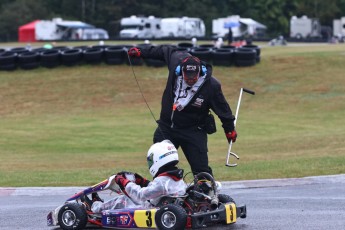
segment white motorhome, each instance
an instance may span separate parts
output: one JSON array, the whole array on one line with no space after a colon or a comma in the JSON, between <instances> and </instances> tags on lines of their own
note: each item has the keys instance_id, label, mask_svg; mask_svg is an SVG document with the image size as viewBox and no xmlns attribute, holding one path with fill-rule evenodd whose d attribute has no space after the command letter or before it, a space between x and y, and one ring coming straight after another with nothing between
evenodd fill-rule
<instances>
[{"instance_id":1,"label":"white motorhome","mask_svg":"<svg viewBox=\"0 0 345 230\"><path fill-rule=\"evenodd\" d=\"M292 16L290 22L290 37L293 38L299 39L314 38L320 38L322 37L321 32L321 25L318 19L316 18L308 18L307 16L303 16L299 18L295 16Z\"/></svg>"},{"instance_id":2,"label":"white motorhome","mask_svg":"<svg viewBox=\"0 0 345 230\"><path fill-rule=\"evenodd\" d=\"M344 41L345 39L345 17L340 17L342 18L333 20L333 36L339 39L340 40Z\"/></svg>"},{"instance_id":3,"label":"white motorhome","mask_svg":"<svg viewBox=\"0 0 345 230\"><path fill-rule=\"evenodd\" d=\"M169 18L162 18L161 22L162 36L163 37L181 37L185 38L198 37L204 37L206 33L206 28L203 20L199 18L184 17L178 18L180 17L173 17Z\"/></svg>"},{"instance_id":4,"label":"white motorhome","mask_svg":"<svg viewBox=\"0 0 345 230\"><path fill-rule=\"evenodd\" d=\"M86 40L105 39L109 38L107 31L102 29L96 28L92 25L83 22L77 21L65 21L60 18L55 18L52 20L42 20L38 21L35 25L35 36L36 40L48 41L51 40Z\"/></svg>"},{"instance_id":5,"label":"white motorhome","mask_svg":"<svg viewBox=\"0 0 345 230\"><path fill-rule=\"evenodd\" d=\"M154 16L144 17L139 17L132 15L134 16L123 18L121 19L120 26L121 24L120 38L141 38L145 39L154 38L160 38L161 36L161 19L159 18L155 18Z\"/></svg>"},{"instance_id":6,"label":"white motorhome","mask_svg":"<svg viewBox=\"0 0 345 230\"><path fill-rule=\"evenodd\" d=\"M229 29L231 29L233 37L235 38L244 37L263 37L267 28L266 26L250 18L242 18L238 15L233 15L225 18L221 18L215 19L212 20L212 34L214 38L225 38L229 32Z\"/></svg>"}]
</instances>

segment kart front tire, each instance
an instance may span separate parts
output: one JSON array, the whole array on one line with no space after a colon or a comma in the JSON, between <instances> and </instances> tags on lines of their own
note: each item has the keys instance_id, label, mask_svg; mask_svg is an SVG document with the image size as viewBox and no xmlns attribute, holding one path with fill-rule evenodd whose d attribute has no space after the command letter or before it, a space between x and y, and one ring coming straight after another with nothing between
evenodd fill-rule
<instances>
[{"instance_id":1,"label":"kart front tire","mask_svg":"<svg viewBox=\"0 0 345 230\"><path fill-rule=\"evenodd\" d=\"M218 198L219 202L224 203L222 204L229 203L231 202L236 204L234 200L229 195L225 194L218 194Z\"/></svg>"},{"instance_id":2,"label":"kart front tire","mask_svg":"<svg viewBox=\"0 0 345 230\"><path fill-rule=\"evenodd\" d=\"M185 229L186 224L187 220L187 214L185 210L180 206L175 204L169 204L167 205L162 207L156 212L155 217L155 222L158 229L163 230L178 230Z\"/></svg>"},{"instance_id":3,"label":"kart front tire","mask_svg":"<svg viewBox=\"0 0 345 230\"><path fill-rule=\"evenodd\" d=\"M58 214L58 222L61 228L65 230L77 230L84 229L86 226L88 218L87 215L86 211L82 204L76 203L69 203L62 206Z\"/></svg>"}]
</instances>

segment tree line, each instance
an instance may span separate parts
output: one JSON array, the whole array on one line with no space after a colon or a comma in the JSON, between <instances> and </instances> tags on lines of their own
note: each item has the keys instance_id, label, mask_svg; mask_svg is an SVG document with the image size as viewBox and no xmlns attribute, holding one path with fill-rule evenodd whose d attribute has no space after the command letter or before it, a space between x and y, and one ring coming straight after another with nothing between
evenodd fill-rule
<instances>
[{"instance_id":1,"label":"tree line","mask_svg":"<svg viewBox=\"0 0 345 230\"><path fill-rule=\"evenodd\" d=\"M52 18L59 17L65 20L76 20L85 22L107 30L111 38L116 38L120 29L119 22L121 18L133 15L142 15L146 16L153 15L157 17L180 17L184 16L193 17L198 17L204 20L206 27L207 36L210 36L212 31L212 19L224 17L231 15L238 15L251 18L267 26L267 36L272 37L280 35L289 36L289 22L291 17L295 15L298 16L306 15L309 17L319 18L322 25L327 26L332 26L333 20L345 16L345 0L290 0L288 1L282 0L177 0L161 1L163 0L0 0L0 41L17 41L18 35L18 27L38 19L43 20L51 20Z\"/></svg>"}]
</instances>

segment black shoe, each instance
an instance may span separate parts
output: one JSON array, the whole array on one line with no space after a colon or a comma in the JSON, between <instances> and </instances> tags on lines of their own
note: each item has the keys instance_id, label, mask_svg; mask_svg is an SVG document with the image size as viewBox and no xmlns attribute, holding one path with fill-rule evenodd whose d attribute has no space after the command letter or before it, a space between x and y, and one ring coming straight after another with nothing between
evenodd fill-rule
<instances>
[{"instance_id":1,"label":"black shoe","mask_svg":"<svg viewBox=\"0 0 345 230\"><path fill-rule=\"evenodd\" d=\"M84 196L83 194L80 198L82 203L85 207L86 210L91 211L91 208L93 203L89 198L88 196L84 194Z\"/></svg>"},{"instance_id":2,"label":"black shoe","mask_svg":"<svg viewBox=\"0 0 345 230\"><path fill-rule=\"evenodd\" d=\"M104 200L99 197L98 193L92 193L92 202L99 201L103 203L104 203Z\"/></svg>"}]
</instances>

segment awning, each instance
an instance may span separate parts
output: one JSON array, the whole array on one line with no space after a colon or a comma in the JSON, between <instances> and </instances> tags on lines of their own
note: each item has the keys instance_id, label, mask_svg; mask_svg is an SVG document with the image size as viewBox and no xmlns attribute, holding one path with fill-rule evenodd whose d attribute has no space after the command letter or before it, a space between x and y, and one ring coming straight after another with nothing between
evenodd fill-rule
<instances>
[{"instance_id":1,"label":"awning","mask_svg":"<svg viewBox=\"0 0 345 230\"><path fill-rule=\"evenodd\" d=\"M57 26L61 26L62 27L78 29L81 28L95 28L95 26L82 22L78 21L60 21L62 22L57 22Z\"/></svg>"},{"instance_id":2,"label":"awning","mask_svg":"<svg viewBox=\"0 0 345 230\"><path fill-rule=\"evenodd\" d=\"M250 18L240 18L239 21L244 24L251 26L255 26L258 29L264 29L268 28L264 25Z\"/></svg>"}]
</instances>

